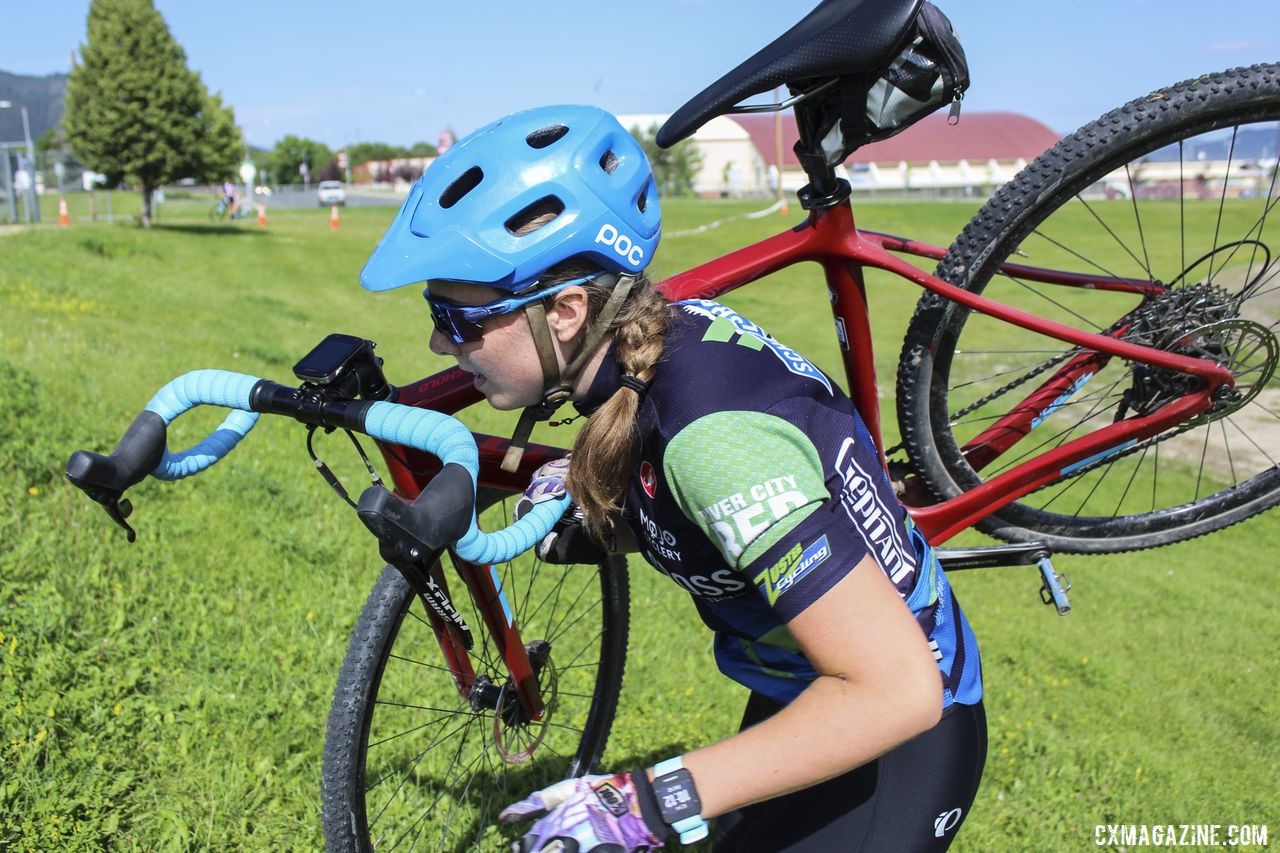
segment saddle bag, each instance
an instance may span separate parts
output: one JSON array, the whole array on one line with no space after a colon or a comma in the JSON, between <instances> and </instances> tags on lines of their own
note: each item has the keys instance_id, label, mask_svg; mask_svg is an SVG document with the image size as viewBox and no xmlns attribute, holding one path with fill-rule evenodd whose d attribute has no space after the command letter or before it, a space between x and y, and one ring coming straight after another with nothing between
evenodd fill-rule
<instances>
[{"instance_id":1,"label":"saddle bag","mask_svg":"<svg viewBox=\"0 0 1280 853\"><path fill-rule=\"evenodd\" d=\"M923 2L905 45L886 68L867 74L849 75L840 79L832 109L821 110L818 131L809 138L819 140L820 151L804 152L834 167L863 145L891 137L946 104L951 103L950 124L957 122L961 100L970 83L965 53L948 18L933 3Z\"/></svg>"}]
</instances>

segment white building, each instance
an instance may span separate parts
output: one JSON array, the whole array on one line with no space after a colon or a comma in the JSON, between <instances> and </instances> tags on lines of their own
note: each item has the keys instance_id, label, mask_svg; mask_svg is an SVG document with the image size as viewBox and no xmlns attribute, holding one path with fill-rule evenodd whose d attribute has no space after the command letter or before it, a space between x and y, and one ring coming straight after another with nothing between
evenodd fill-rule
<instances>
[{"instance_id":1,"label":"white building","mask_svg":"<svg viewBox=\"0 0 1280 853\"><path fill-rule=\"evenodd\" d=\"M857 149L838 171L857 191L940 195L983 194L1006 181L1031 160L1059 140L1058 134L1036 120L1013 113L963 113L957 125L948 125L946 115L936 112L892 138ZM771 113L716 117L691 137L702 155L702 166L694 181L695 192L708 196L768 195L776 191L775 177L780 160L783 188L790 194L808 182L793 151L797 136L794 115L787 111L779 116ZM624 127L645 129L666 120L664 115L618 116ZM782 143L780 152L776 141L780 134Z\"/></svg>"}]
</instances>

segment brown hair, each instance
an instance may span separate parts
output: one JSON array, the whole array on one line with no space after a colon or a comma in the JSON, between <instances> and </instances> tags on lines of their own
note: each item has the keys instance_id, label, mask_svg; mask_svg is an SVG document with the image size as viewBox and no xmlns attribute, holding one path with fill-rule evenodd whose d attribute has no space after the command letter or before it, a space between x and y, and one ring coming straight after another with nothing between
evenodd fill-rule
<instances>
[{"instance_id":1,"label":"brown hair","mask_svg":"<svg viewBox=\"0 0 1280 853\"><path fill-rule=\"evenodd\" d=\"M642 396L633 389L621 386L590 418L575 440L567 488L583 512L588 533L599 542L609 532L609 514L619 510L635 460L637 434L636 421ZM616 343L616 359L624 375L633 376L645 383L651 381L661 356L669 323L668 302L648 278L642 275L636 280L622 307L610 325L603 346L612 338ZM588 323L593 322L610 296L614 279L608 278L609 286L593 282L583 285L588 297ZM579 263L569 262L556 268L553 275L544 280L548 283L598 272Z\"/></svg>"}]
</instances>

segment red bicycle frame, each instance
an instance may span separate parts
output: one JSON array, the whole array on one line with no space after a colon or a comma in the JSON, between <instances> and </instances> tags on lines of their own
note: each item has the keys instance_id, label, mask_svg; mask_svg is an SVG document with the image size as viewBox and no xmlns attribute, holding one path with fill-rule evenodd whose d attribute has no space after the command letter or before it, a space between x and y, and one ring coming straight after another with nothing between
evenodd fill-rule
<instances>
[{"instance_id":1,"label":"red bicycle frame","mask_svg":"<svg viewBox=\"0 0 1280 853\"><path fill-rule=\"evenodd\" d=\"M886 234L857 230L848 199L831 208L812 210L805 223L677 275L659 285L669 299L714 298L799 262L820 263L829 292L851 398L884 457L870 321L863 271L866 267L884 270L975 311L1073 345L1081 349L1002 418L961 449L976 470L1010 448L1082 381L1113 356L1199 377L1202 386L1149 414L1112 423L1030 458L973 489L943 501L906 509L935 546L1026 494L1088 464L1208 410L1217 388L1234 383L1230 371L1214 363L1132 343L1118 338L1123 329L1106 334L1091 333L1041 318L955 286L923 271L898 255L902 254L938 260L945 249ZM471 376L454 367L400 389L398 402L453 414L483 398L473 386ZM531 444L518 471L511 475L499 469L508 441L496 436L476 434L480 455L480 486L522 491L536 467L564 453L563 449ZM1166 286L1156 281L1088 275L1010 264L1000 270L1028 281L1152 296L1164 292ZM399 447L400 458L383 450L395 484L402 496L413 498L436 469L435 459L419 452ZM518 686L535 684L516 626L490 612L486 617ZM495 610L501 591L490 568L458 563L462 576L481 609ZM446 641L444 624L435 625L462 691L469 685L470 665L458 644ZM521 702L536 720L542 709L534 688L521 691Z\"/></svg>"}]
</instances>

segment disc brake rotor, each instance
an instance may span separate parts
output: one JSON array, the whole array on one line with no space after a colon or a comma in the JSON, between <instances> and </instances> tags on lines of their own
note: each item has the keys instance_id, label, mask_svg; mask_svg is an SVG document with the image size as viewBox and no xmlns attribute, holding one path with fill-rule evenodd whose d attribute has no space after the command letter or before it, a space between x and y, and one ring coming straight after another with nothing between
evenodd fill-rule
<instances>
[{"instance_id":1,"label":"disc brake rotor","mask_svg":"<svg viewBox=\"0 0 1280 853\"><path fill-rule=\"evenodd\" d=\"M1280 350L1275 334L1265 326L1249 320L1236 318L1211 323L1194 331L1194 336L1204 349L1221 354L1221 358L1214 357L1220 364L1230 370L1235 380L1235 385L1221 387L1215 394L1213 406L1191 423L1202 424L1223 418L1241 409L1254 399L1266 386L1274 375Z\"/></svg>"},{"instance_id":2,"label":"disc brake rotor","mask_svg":"<svg viewBox=\"0 0 1280 853\"><path fill-rule=\"evenodd\" d=\"M505 764L518 765L530 759L542 742L553 719L558 702L558 670L551 659L551 645L542 640L527 645L544 708L541 719L531 721L520 706L515 684L508 678L498 695L493 722L492 738L500 758Z\"/></svg>"}]
</instances>

